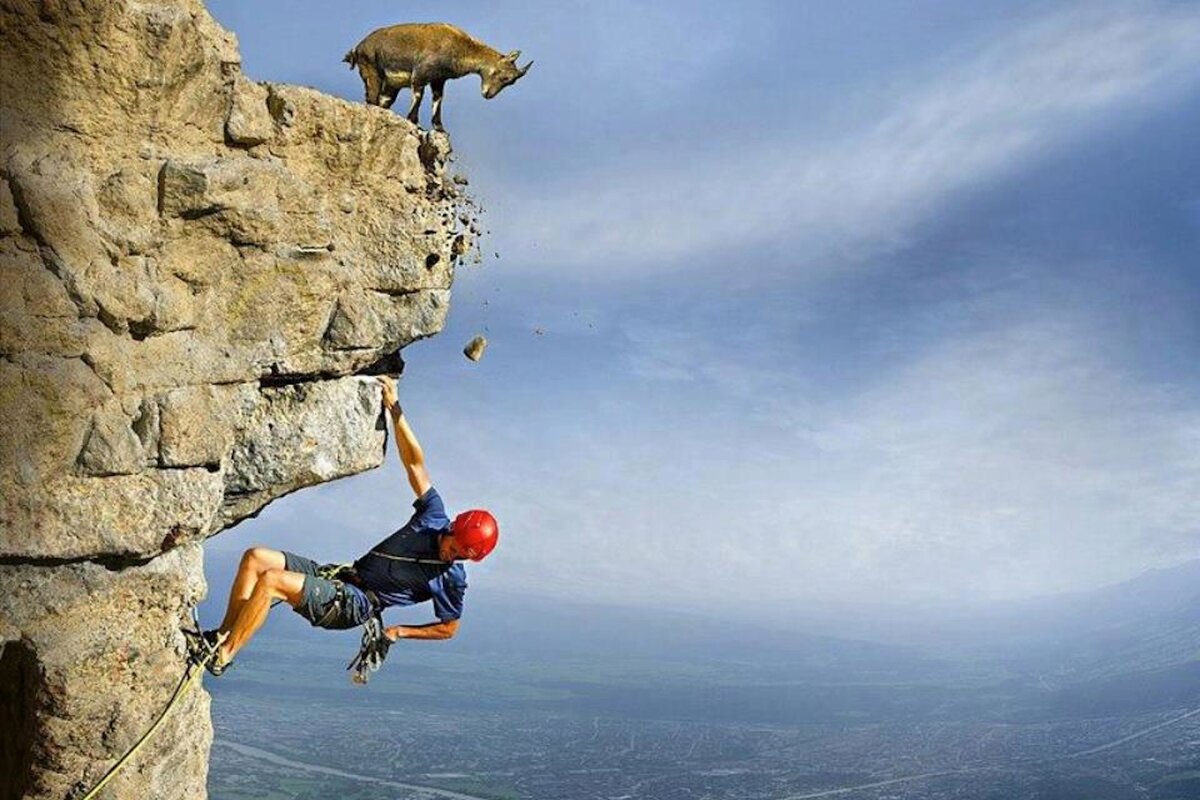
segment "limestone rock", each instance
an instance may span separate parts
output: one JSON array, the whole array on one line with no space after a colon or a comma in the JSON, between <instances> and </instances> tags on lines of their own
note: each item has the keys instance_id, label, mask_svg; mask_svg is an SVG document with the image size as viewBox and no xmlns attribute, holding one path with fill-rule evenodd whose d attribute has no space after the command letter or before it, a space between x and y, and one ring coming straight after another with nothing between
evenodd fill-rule
<instances>
[{"instance_id":1,"label":"limestone rock","mask_svg":"<svg viewBox=\"0 0 1200 800\"><path fill-rule=\"evenodd\" d=\"M289 385L264 390L243 407L236 444L231 454L225 487L225 503L220 512L219 524L224 526L251 515L274 498L303 487L324 482L378 466L382 461L385 442L380 390L374 380L348 379ZM326 437L325 431L339 431L337 439Z\"/></svg>"},{"instance_id":2,"label":"limestone rock","mask_svg":"<svg viewBox=\"0 0 1200 800\"><path fill-rule=\"evenodd\" d=\"M230 108L225 127L226 137L231 144L249 147L267 142L274 133L274 120L268 109L268 90L263 86L239 76L235 83Z\"/></svg>"},{"instance_id":3,"label":"limestone rock","mask_svg":"<svg viewBox=\"0 0 1200 800\"><path fill-rule=\"evenodd\" d=\"M233 442L233 431L231 405L235 390L222 386L194 386L172 390L164 395L159 405L159 464L169 467L204 466L218 468Z\"/></svg>"},{"instance_id":4,"label":"limestone rock","mask_svg":"<svg viewBox=\"0 0 1200 800\"><path fill-rule=\"evenodd\" d=\"M144 465L141 441L132 428L132 422L118 407L99 412L94 416L78 460L78 465L84 474L97 477L128 474L139 471Z\"/></svg>"},{"instance_id":5,"label":"limestone rock","mask_svg":"<svg viewBox=\"0 0 1200 800\"><path fill-rule=\"evenodd\" d=\"M0 179L0 234L10 234L18 232L20 228L17 212L10 186L7 180Z\"/></svg>"},{"instance_id":6,"label":"limestone rock","mask_svg":"<svg viewBox=\"0 0 1200 800\"><path fill-rule=\"evenodd\" d=\"M98 564L84 562L52 568L30 565L0 565L0 643L0 697L5 719L6 763L0 766L0 794L6 797L63 797L89 789L150 724L170 696L180 676L183 645L179 629L205 591L199 547L192 544L142 565L114 571ZM212 734L206 693L193 690L166 720L150 745L150 756L133 759L105 790L108 797L202 798Z\"/></svg>"},{"instance_id":7,"label":"limestone rock","mask_svg":"<svg viewBox=\"0 0 1200 800\"><path fill-rule=\"evenodd\" d=\"M384 443L378 385L355 376L400 364L399 349L443 328L456 264L468 240L461 185L446 177L451 150L445 135L424 133L391 111L338 100L308 89L255 82L243 76L234 38L215 23L199 0L0 2L0 709L0 797L60 798L83 793L147 725L183 669L178 624L204 591L199 545L283 494L379 465ZM203 798L209 733L206 695L200 690L172 714L166 728L105 792L109 798Z\"/></svg>"}]
</instances>

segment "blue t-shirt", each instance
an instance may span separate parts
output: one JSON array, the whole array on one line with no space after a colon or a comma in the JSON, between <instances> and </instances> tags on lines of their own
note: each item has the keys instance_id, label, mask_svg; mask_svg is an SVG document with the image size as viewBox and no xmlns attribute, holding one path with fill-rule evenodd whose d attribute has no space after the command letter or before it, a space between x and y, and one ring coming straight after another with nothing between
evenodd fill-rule
<instances>
[{"instance_id":1,"label":"blue t-shirt","mask_svg":"<svg viewBox=\"0 0 1200 800\"><path fill-rule=\"evenodd\" d=\"M465 569L461 563L440 561L438 550L439 536L449 533L450 525L440 494L432 487L414 502L415 513L404 526L379 543L355 562L354 566L362 587L375 592L383 608L395 605L404 606L432 600L436 617L442 621L456 620L461 616L465 591L467 587Z\"/></svg>"}]
</instances>

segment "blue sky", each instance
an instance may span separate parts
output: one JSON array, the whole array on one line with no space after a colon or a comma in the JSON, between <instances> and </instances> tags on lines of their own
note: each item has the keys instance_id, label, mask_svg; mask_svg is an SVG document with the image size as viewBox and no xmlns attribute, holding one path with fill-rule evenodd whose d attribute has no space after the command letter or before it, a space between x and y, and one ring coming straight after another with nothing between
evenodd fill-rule
<instances>
[{"instance_id":1,"label":"blue sky","mask_svg":"<svg viewBox=\"0 0 1200 800\"><path fill-rule=\"evenodd\" d=\"M366 32L390 22L444 20L537 62L525 80L484 102L474 76L449 84L444 114L461 166L488 214L483 263L459 269L448 330L406 350L405 407L426 448L435 480L451 508L487 504L502 521L503 549L471 572L476 586L549 595L739 613L779 619L842 603L972 603L1087 588L1200 556L1200 222L1200 9L1189 3L695 2L391 3L209 2L210 9L240 39L246 74L362 99L361 81L339 59ZM213 544L238 549L252 540L333 559L351 557L405 520L410 497L393 460L386 469L292 496ZM480 364L465 362L458 349L481 330L492 342Z\"/></svg>"}]
</instances>

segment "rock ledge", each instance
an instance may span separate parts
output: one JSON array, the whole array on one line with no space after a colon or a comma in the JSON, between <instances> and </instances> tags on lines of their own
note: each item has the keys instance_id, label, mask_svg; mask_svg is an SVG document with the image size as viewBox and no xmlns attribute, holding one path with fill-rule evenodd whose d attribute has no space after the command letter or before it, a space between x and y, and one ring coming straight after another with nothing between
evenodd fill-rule
<instances>
[{"instance_id":1,"label":"rock ledge","mask_svg":"<svg viewBox=\"0 0 1200 800\"><path fill-rule=\"evenodd\" d=\"M80 796L138 736L168 697L183 667L180 625L204 591L200 543L285 493L378 466L385 446L377 386L359 376L386 370L400 347L441 330L464 235L457 184L445 176L450 142L384 110L338 100L305 88L252 82L241 74L235 39L215 23L198 0L139 2L128 0L0 0L0 518L0 797L62 798ZM109 797L203 798L211 733L206 693L195 692L105 793Z\"/></svg>"}]
</instances>

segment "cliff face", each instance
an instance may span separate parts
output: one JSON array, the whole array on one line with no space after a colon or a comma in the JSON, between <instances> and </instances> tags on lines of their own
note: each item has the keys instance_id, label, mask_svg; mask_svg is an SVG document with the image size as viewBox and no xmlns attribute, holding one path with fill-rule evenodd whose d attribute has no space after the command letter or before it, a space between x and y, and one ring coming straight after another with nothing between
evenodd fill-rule
<instances>
[{"instance_id":1,"label":"cliff face","mask_svg":"<svg viewBox=\"0 0 1200 800\"><path fill-rule=\"evenodd\" d=\"M198 0L0 0L0 438L0 797L58 798L81 795L138 736L166 701L184 667L180 625L205 590L199 543L289 491L375 467L381 460L384 442L377 387L355 376L386 369L400 347L442 328L456 258L465 249L454 182L444 176L449 145L388 112L295 87L254 83L241 75L235 40L216 25ZM203 797L211 733L207 694L196 690L181 703L155 738L105 791L109 797Z\"/></svg>"}]
</instances>

